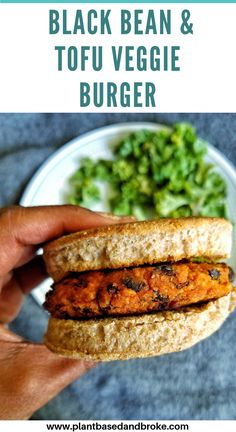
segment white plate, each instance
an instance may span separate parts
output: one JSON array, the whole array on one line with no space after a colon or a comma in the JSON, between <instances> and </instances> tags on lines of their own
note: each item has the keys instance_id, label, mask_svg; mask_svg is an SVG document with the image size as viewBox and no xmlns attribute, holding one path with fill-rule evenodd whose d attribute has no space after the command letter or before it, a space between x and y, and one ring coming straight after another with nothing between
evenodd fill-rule
<instances>
[{"instance_id":1,"label":"white plate","mask_svg":"<svg viewBox=\"0 0 236 432\"><path fill-rule=\"evenodd\" d=\"M155 130L163 126L152 123L125 123L104 127L88 133L82 136L78 137L62 147L49 158L40 168L33 177L26 188L20 202L21 206L31 206L61 204L65 203L65 196L67 192L68 183L68 179L78 167L80 159L87 156L95 160L99 158L110 159L112 156L111 148L115 146L122 138L134 131L145 129ZM231 221L236 225L236 171L232 164L217 150L209 144L208 151L207 161L214 163L218 171L226 181L228 192L228 200L229 216ZM45 294L52 281L48 279L31 293L40 305L44 302ZM229 263L236 271L236 230L234 229L232 258ZM108 208L104 192L102 203L94 205L93 209L106 211Z\"/></svg>"}]
</instances>

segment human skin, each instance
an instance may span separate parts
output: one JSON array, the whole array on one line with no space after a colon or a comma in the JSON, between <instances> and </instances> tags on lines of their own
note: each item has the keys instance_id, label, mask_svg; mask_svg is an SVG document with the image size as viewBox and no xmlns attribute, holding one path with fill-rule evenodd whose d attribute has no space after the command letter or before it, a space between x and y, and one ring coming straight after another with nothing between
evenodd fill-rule
<instances>
[{"instance_id":1,"label":"human skin","mask_svg":"<svg viewBox=\"0 0 236 432\"><path fill-rule=\"evenodd\" d=\"M92 212L86 209L74 206L50 206L26 208L14 206L0 210L0 419L27 419L69 384L95 365L94 362L67 359L58 356L50 351L42 344L36 344L26 340L10 331L6 326L17 316L25 296L39 283L47 277L43 261L41 256L36 255L38 248L48 241L67 233L71 233L83 229L110 224L117 223L117 219Z\"/></svg>"}]
</instances>

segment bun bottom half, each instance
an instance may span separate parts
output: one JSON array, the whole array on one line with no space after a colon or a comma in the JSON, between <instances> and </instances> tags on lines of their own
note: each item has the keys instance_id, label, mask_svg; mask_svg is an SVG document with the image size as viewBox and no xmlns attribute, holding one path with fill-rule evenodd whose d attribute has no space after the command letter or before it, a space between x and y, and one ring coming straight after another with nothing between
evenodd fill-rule
<instances>
[{"instance_id":1,"label":"bun bottom half","mask_svg":"<svg viewBox=\"0 0 236 432\"><path fill-rule=\"evenodd\" d=\"M152 314L146 314L135 316L81 320L66 320L50 317L47 332L45 336L45 344L52 351L60 355L77 359L111 361L154 356L181 351L190 347L214 333L222 324L235 307L236 303L236 295L234 291L226 296L203 304L185 307L176 311L165 311Z\"/></svg>"}]
</instances>

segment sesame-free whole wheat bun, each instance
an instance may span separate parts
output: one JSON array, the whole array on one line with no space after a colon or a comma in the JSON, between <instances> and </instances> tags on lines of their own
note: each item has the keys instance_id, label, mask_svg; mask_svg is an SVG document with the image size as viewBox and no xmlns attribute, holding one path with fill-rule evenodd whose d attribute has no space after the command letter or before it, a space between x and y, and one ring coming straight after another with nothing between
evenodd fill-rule
<instances>
[{"instance_id":1,"label":"sesame-free whole wheat bun","mask_svg":"<svg viewBox=\"0 0 236 432\"><path fill-rule=\"evenodd\" d=\"M218 329L233 309L235 302L232 290L232 270L225 264L217 261L229 258L231 249L232 226L228 221L218 218L178 218L120 224L91 229L62 237L44 246L44 258L48 272L55 282L46 297L45 307L51 314L45 340L46 345L53 351L66 357L100 360L111 360L158 355L183 350L205 338Z\"/></svg>"}]
</instances>

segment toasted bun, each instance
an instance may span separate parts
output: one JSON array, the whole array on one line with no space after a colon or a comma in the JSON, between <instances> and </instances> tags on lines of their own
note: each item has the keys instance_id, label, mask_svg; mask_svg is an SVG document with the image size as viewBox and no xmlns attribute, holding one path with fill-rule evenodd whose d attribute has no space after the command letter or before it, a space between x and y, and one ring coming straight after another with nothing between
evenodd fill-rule
<instances>
[{"instance_id":1,"label":"toasted bun","mask_svg":"<svg viewBox=\"0 0 236 432\"><path fill-rule=\"evenodd\" d=\"M68 357L81 359L110 361L111 360L122 360L141 357L155 356L183 350L190 347L205 338L209 336L219 328L235 306L235 291L219 299L200 305L182 308L178 311L168 311L136 316L98 319L92 319L85 321L79 321L50 318L45 340L47 347L54 352Z\"/></svg>"},{"instance_id":2,"label":"toasted bun","mask_svg":"<svg viewBox=\"0 0 236 432\"><path fill-rule=\"evenodd\" d=\"M221 259L229 257L231 248L232 225L226 220L219 218L180 218L176 219L167 219L111 225L99 228L88 230L65 236L48 244L44 249L44 257L48 273L56 282L70 272L79 272L89 270L97 270L107 268L121 268L135 265L148 264L163 261L177 261L185 258L202 257L210 259Z\"/></svg>"}]
</instances>

